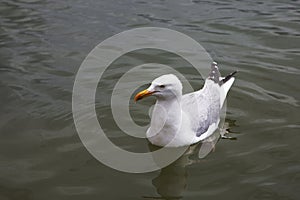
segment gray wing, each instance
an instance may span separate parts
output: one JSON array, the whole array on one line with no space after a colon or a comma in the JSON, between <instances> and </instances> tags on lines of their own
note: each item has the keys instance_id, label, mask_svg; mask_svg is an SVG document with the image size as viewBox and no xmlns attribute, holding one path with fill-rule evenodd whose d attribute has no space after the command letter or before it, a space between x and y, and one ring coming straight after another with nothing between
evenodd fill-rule
<instances>
[{"instance_id":1,"label":"gray wing","mask_svg":"<svg viewBox=\"0 0 300 200\"><path fill-rule=\"evenodd\" d=\"M209 81L209 83L206 82L206 84L202 90L184 95L182 99L182 105L183 111L189 115L191 123L192 129L196 134L196 136L200 136L207 131L210 125L217 122L220 116L220 96L218 88L220 86L212 81Z\"/></svg>"},{"instance_id":2,"label":"gray wing","mask_svg":"<svg viewBox=\"0 0 300 200\"><path fill-rule=\"evenodd\" d=\"M199 121L196 131L196 136L198 137L200 136L207 131L210 125L217 122L219 119L220 111L219 107L220 106L216 107L212 105L207 109L207 118L205 120Z\"/></svg>"}]
</instances>

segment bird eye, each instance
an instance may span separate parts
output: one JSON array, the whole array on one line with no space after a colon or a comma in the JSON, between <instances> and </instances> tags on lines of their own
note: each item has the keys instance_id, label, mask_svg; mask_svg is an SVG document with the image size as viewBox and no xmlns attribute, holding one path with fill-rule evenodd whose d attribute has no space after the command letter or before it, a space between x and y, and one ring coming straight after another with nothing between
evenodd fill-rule
<instances>
[{"instance_id":1,"label":"bird eye","mask_svg":"<svg viewBox=\"0 0 300 200\"><path fill-rule=\"evenodd\" d=\"M163 88L161 89L165 88L165 85L159 85L159 88Z\"/></svg>"}]
</instances>

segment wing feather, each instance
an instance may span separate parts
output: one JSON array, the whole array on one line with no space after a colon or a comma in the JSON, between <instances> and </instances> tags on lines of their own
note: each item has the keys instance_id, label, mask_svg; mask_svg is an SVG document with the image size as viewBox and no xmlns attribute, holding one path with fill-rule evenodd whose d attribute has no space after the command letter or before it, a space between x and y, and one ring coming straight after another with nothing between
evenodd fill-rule
<instances>
[{"instance_id":1,"label":"wing feather","mask_svg":"<svg viewBox=\"0 0 300 200\"><path fill-rule=\"evenodd\" d=\"M191 127L198 137L205 133L213 123L217 123L219 119L220 113L220 91L219 93L220 86L212 81L211 80L207 80L203 89L195 92L184 95L182 101L182 105L183 111L187 113L190 119Z\"/></svg>"}]
</instances>

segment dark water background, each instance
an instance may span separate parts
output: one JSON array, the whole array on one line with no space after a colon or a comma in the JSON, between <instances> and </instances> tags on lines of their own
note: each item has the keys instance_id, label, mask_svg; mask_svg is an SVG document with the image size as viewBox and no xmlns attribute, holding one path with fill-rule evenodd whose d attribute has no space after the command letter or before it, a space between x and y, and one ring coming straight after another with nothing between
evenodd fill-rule
<instances>
[{"instance_id":1,"label":"dark water background","mask_svg":"<svg viewBox=\"0 0 300 200\"><path fill-rule=\"evenodd\" d=\"M300 199L300 193L300 128L299 100L300 94L299 80L300 68L300 1L259 0L249 1L186 1L182 0L170 1L123 0L115 1L79 0L56 1L52 0L1 0L0 6L0 199L28 200L37 199L188 199ZM191 161L191 157L185 156L177 163L161 171L143 174L127 174L116 171L101 164L88 153L77 135L72 118L71 105L72 88L76 73L81 63L90 50L101 41L121 31L143 26L153 26L169 28L180 31L190 36L203 45L220 65L224 74L239 69L236 82L229 96L227 106L228 111L226 120L230 125L230 130L237 140L221 140L217 145L215 151L202 160ZM115 138L121 147L136 146L122 137L115 133ZM107 107L97 107L102 113L109 112Z\"/></svg>"}]
</instances>

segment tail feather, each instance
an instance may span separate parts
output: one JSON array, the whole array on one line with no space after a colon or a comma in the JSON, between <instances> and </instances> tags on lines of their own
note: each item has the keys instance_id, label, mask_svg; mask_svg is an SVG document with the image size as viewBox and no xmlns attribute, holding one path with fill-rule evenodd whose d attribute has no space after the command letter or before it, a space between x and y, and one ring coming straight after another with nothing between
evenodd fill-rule
<instances>
[{"instance_id":1,"label":"tail feather","mask_svg":"<svg viewBox=\"0 0 300 200\"><path fill-rule=\"evenodd\" d=\"M221 76L216 62L213 62L211 65L211 70L209 75L208 78L209 79L213 81L218 84L219 82L219 80L220 76Z\"/></svg>"},{"instance_id":2,"label":"tail feather","mask_svg":"<svg viewBox=\"0 0 300 200\"><path fill-rule=\"evenodd\" d=\"M237 72L238 71L235 71L223 78L220 73L219 70L218 66L216 62L213 62L211 65L211 70L209 75L208 78L209 79L215 82L216 83L217 83L221 86L234 76Z\"/></svg>"},{"instance_id":3,"label":"tail feather","mask_svg":"<svg viewBox=\"0 0 300 200\"><path fill-rule=\"evenodd\" d=\"M220 103L221 107L222 107L227 95L227 94L229 91L232 85L235 80L234 74L238 72L236 71L232 72L232 73L228 75L220 81L221 91Z\"/></svg>"},{"instance_id":4,"label":"tail feather","mask_svg":"<svg viewBox=\"0 0 300 200\"><path fill-rule=\"evenodd\" d=\"M237 72L238 71L235 71L231 73L224 78L219 81L219 85L222 86L224 84L234 76Z\"/></svg>"},{"instance_id":5,"label":"tail feather","mask_svg":"<svg viewBox=\"0 0 300 200\"><path fill-rule=\"evenodd\" d=\"M234 76L237 72L238 71L235 71L231 73L225 77L221 77L221 75L219 71L218 66L216 62L213 62L211 65L211 69L210 73L208 77L208 79L213 81L214 83L219 84L221 90L220 103L221 107L222 107L224 102L226 98L226 96L232 85L235 79Z\"/></svg>"}]
</instances>

